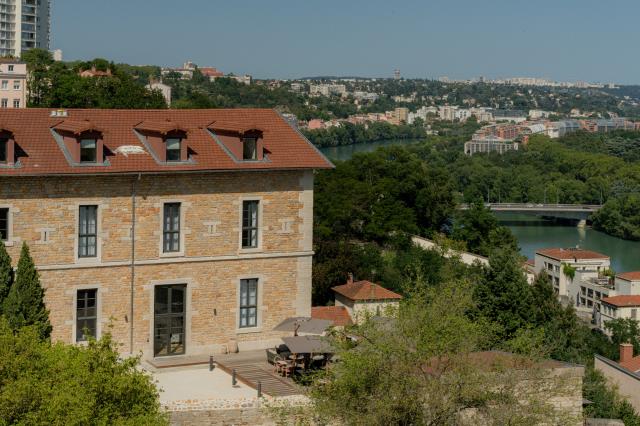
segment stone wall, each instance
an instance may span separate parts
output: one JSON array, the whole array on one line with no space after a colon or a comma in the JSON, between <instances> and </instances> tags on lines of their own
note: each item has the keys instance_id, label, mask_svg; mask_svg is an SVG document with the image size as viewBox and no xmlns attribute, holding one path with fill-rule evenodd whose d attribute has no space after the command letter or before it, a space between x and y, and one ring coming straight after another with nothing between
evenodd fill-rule
<instances>
[{"instance_id":1,"label":"stone wall","mask_svg":"<svg viewBox=\"0 0 640 426\"><path fill-rule=\"evenodd\" d=\"M99 333L111 326L114 337L121 343L123 352L144 351L148 356L152 348L153 306L153 287L162 284L187 284L186 355L224 351L230 339L237 339L241 349L265 347L277 342L279 335L269 330L287 316L308 315L311 303L311 280L313 175L311 171L263 172L124 176L0 177L0 206L9 206L12 226L6 246L13 260L17 264L22 241L28 242L46 290L46 304L50 311L54 340L73 342L75 330L75 300L77 289L98 288ZM98 205L98 258L77 259L78 210L80 205ZM238 287L241 278L259 278L258 328L249 330L238 330ZM167 202L181 202L181 252L172 254L161 253L163 204ZM241 249L241 202L246 198L260 200L260 243L258 249ZM133 285L134 310L131 316L132 246L132 209L135 189L135 279ZM133 348L128 345L133 322Z\"/></svg>"}]
</instances>

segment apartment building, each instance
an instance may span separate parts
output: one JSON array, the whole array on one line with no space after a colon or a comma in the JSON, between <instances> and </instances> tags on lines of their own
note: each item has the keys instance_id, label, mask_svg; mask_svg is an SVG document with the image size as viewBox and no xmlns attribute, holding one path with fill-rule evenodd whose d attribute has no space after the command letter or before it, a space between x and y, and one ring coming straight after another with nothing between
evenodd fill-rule
<instances>
[{"instance_id":1,"label":"apartment building","mask_svg":"<svg viewBox=\"0 0 640 426\"><path fill-rule=\"evenodd\" d=\"M27 65L14 59L0 58L0 108L25 108L27 101Z\"/></svg>"},{"instance_id":2,"label":"apartment building","mask_svg":"<svg viewBox=\"0 0 640 426\"><path fill-rule=\"evenodd\" d=\"M554 289L557 295L561 298L570 298L575 300L575 282L580 276L585 277L589 274L591 276L601 277L610 267L610 257L593 251L576 248L549 248L538 250L535 255L534 266L535 273L538 274L544 270L550 278ZM572 278L567 268L570 268L576 272Z\"/></svg>"},{"instance_id":3,"label":"apartment building","mask_svg":"<svg viewBox=\"0 0 640 426\"><path fill-rule=\"evenodd\" d=\"M606 296L602 298L601 303L596 308L594 315L594 319L596 323L605 333L610 334L610 331L605 326L606 322L614 319L625 318L640 320L640 271L634 271L616 275L614 289Z\"/></svg>"},{"instance_id":4,"label":"apartment building","mask_svg":"<svg viewBox=\"0 0 640 426\"><path fill-rule=\"evenodd\" d=\"M0 0L0 56L6 56L18 57L25 51L34 48L50 49L50 0Z\"/></svg>"},{"instance_id":5,"label":"apartment building","mask_svg":"<svg viewBox=\"0 0 640 426\"><path fill-rule=\"evenodd\" d=\"M310 316L314 169L332 168L332 164L275 111L260 109L218 110L8 110L0 111L0 145L0 236L15 264L22 244L28 243L46 291L45 303L50 312L54 340L70 343L83 342L89 335L100 336L109 329L124 353L142 353L145 358L219 353L237 346L242 350L275 346L282 334L271 330L288 316Z\"/></svg>"}]
</instances>

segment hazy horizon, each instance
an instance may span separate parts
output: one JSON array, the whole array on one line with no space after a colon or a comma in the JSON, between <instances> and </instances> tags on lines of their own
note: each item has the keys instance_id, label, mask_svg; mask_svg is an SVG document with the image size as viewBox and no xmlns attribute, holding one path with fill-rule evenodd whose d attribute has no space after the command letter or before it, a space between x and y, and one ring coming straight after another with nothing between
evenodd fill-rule
<instances>
[{"instance_id":1,"label":"hazy horizon","mask_svg":"<svg viewBox=\"0 0 640 426\"><path fill-rule=\"evenodd\" d=\"M590 0L567 0L561 3L545 0L534 2L495 0L490 5L464 0L453 5L448 2L410 0L400 5L378 0L342 2L327 0L320 5L307 2L248 0L242 3L221 3L199 0L139 2L112 0L108 3L89 0L53 0L51 49L62 49L65 60L103 58L138 65L180 66L186 60L237 74L250 74L257 78L297 78L319 76L391 77L397 67L405 78L435 78L446 76L452 79L532 77L561 81L582 81L639 85L640 60L635 53L640 30L636 22L640 5L629 0L616 1L616 8Z\"/></svg>"}]
</instances>

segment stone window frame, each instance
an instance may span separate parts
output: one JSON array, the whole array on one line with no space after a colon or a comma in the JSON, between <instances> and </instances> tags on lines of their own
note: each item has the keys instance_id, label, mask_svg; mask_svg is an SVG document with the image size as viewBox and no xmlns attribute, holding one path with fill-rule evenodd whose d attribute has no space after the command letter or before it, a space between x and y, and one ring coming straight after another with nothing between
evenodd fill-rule
<instances>
[{"instance_id":1,"label":"stone window frame","mask_svg":"<svg viewBox=\"0 0 640 426\"><path fill-rule=\"evenodd\" d=\"M266 280L263 274L244 274L240 276L237 276L235 280L236 296L236 301L235 306L232 310L235 317L235 335L244 334L259 333L263 331L263 313L266 309L264 302L264 289ZM247 327L241 328L240 325L241 281L249 279L257 279L257 312L256 327Z\"/></svg>"},{"instance_id":2,"label":"stone window frame","mask_svg":"<svg viewBox=\"0 0 640 426\"><path fill-rule=\"evenodd\" d=\"M238 228L238 247L239 253L259 253L263 251L264 209L264 205L265 203L262 196L242 196L239 200L239 205L238 209L239 213ZM244 248L242 244L243 236L243 205L245 201L258 201L258 247Z\"/></svg>"},{"instance_id":3,"label":"stone window frame","mask_svg":"<svg viewBox=\"0 0 640 426\"><path fill-rule=\"evenodd\" d=\"M185 257L186 250L185 246L186 240L185 236L186 234L186 212L187 204L184 199L164 199L160 202L159 213L159 258L168 258ZM180 250L176 252L164 252L164 212L166 204L171 204L174 203L180 203L180 230L179 228L180 235Z\"/></svg>"},{"instance_id":4,"label":"stone window frame","mask_svg":"<svg viewBox=\"0 0 640 426\"><path fill-rule=\"evenodd\" d=\"M102 260L103 229L102 224L104 203L99 201L83 200L84 201L79 201L73 204L74 210L74 256L75 264L101 264ZM81 206L97 206L96 231L96 257L79 257L79 233L80 221L79 212Z\"/></svg>"},{"instance_id":5,"label":"stone window frame","mask_svg":"<svg viewBox=\"0 0 640 426\"><path fill-rule=\"evenodd\" d=\"M153 280L143 287L148 293L149 304L147 314L142 314L143 320L148 319L148 344L147 349L150 359L161 359L182 358L190 355L193 351L194 343L192 340L192 316L199 314L192 306L193 301L192 294L193 289L198 287L192 278L177 278L179 279L161 280ZM183 354L154 356L154 349L155 295L155 287L165 285L186 285L185 298L185 322L184 333L185 351Z\"/></svg>"},{"instance_id":6,"label":"stone window frame","mask_svg":"<svg viewBox=\"0 0 640 426\"><path fill-rule=\"evenodd\" d=\"M76 341L77 327L77 301L78 291L85 290L96 290L96 339L100 339L102 335L102 324L103 320L102 309L102 303L103 295L106 291L98 284L89 284L83 285L74 286L71 290L73 293L73 299L71 307L72 309L72 319L71 342L77 345L87 345L88 341Z\"/></svg>"},{"instance_id":7,"label":"stone window frame","mask_svg":"<svg viewBox=\"0 0 640 426\"><path fill-rule=\"evenodd\" d=\"M11 247L15 245L14 236L14 219L13 217L16 211L12 204L0 204L0 209L8 209L8 213L7 217L8 221L7 226L7 239L4 241L2 241L6 247Z\"/></svg>"}]
</instances>

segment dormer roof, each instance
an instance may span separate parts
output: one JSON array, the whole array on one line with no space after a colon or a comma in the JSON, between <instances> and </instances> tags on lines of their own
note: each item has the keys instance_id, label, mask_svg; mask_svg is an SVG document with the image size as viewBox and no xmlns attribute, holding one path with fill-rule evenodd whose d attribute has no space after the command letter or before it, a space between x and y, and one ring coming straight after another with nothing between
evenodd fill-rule
<instances>
[{"instance_id":1,"label":"dormer roof","mask_svg":"<svg viewBox=\"0 0 640 426\"><path fill-rule=\"evenodd\" d=\"M21 168L0 168L0 176L26 175L109 174L136 173L169 173L203 171L299 170L333 168L332 164L305 138L275 111L270 109L209 109L187 110L120 110L98 109L67 109L62 117L56 109L0 109L0 123L8 123L16 142L28 155L21 159ZM75 135L91 130L100 131L101 141L109 150L108 164L75 166L69 162L56 139L58 131L62 133L70 132ZM179 164L165 164L154 159L137 130L143 129L163 133L178 130L189 131L185 138L194 161L186 161ZM253 129L265 131L259 136L265 152L269 152L269 161L236 161L212 135L215 131L216 122L219 127L237 132L247 132ZM136 152L136 155L126 155L122 152Z\"/></svg>"},{"instance_id":2,"label":"dormer roof","mask_svg":"<svg viewBox=\"0 0 640 426\"><path fill-rule=\"evenodd\" d=\"M65 120L53 126L52 128L57 131L69 132L75 135L80 135L86 132L93 131L100 131L94 124L87 120Z\"/></svg>"},{"instance_id":3,"label":"dormer roof","mask_svg":"<svg viewBox=\"0 0 640 426\"><path fill-rule=\"evenodd\" d=\"M186 128L177 123L170 120L158 121L153 121L147 120L142 122L135 126L135 129L140 131L158 133L162 135L166 135L170 133L176 132L180 132L187 133Z\"/></svg>"},{"instance_id":4,"label":"dormer roof","mask_svg":"<svg viewBox=\"0 0 640 426\"><path fill-rule=\"evenodd\" d=\"M255 132L264 133L264 129L259 125L255 123L246 122L220 121L214 122L209 125L208 128L214 131L222 131L236 133L243 135L246 133Z\"/></svg>"}]
</instances>

